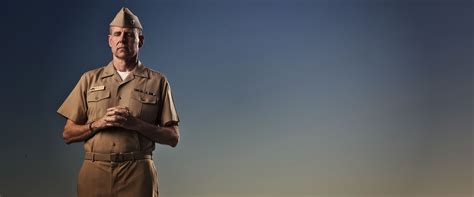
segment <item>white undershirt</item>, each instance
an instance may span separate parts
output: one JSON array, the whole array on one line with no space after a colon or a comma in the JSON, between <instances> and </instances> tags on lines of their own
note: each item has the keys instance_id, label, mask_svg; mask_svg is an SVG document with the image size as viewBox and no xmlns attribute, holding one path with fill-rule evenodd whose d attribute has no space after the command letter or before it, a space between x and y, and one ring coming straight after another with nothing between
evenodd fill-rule
<instances>
[{"instance_id":1,"label":"white undershirt","mask_svg":"<svg viewBox=\"0 0 474 197\"><path fill-rule=\"evenodd\" d=\"M125 72L119 71L117 69L117 71L123 81L130 73L132 72L130 71L123 71Z\"/></svg>"}]
</instances>

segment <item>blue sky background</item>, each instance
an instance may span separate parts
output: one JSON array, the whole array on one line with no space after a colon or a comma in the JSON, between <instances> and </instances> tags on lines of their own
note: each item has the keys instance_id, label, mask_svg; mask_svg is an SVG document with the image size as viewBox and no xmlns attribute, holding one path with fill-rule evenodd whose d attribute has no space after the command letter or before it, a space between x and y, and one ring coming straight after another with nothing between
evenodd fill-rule
<instances>
[{"instance_id":1,"label":"blue sky background","mask_svg":"<svg viewBox=\"0 0 474 197\"><path fill-rule=\"evenodd\" d=\"M161 195L167 197L302 196L435 196L472 197L473 179L472 166L474 31L473 1L409 1L341 0L337 1L283 0L224 0L92 1L52 1L5 1L2 13L3 27L1 33L4 45L1 49L2 69L1 83L2 97L0 147L2 158L0 164L0 193L1 197L24 196L75 196L76 177L83 158L82 144L65 145L60 137L65 120L55 112L85 71L105 65L111 58L106 39L108 25L121 6L127 6L139 17L144 28L145 42L140 58L144 64L165 74L171 83L176 106L181 119L181 141L176 149L158 145L154 158L158 169Z\"/></svg>"}]
</instances>

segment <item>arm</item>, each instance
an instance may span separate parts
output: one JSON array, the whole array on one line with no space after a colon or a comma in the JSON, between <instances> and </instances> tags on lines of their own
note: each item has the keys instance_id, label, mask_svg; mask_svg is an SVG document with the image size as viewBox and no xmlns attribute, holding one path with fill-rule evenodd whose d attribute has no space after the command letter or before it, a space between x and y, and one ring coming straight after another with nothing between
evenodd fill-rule
<instances>
[{"instance_id":1,"label":"arm","mask_svg":"<svg viewBox=\"0 0 474 197\"><path fill-rule=\"evenodd\" d=\"M146 122L139 119L133 118L136 123L131 125L130 129L138 132L155 142L168 145L172 147L176 147L179 141L180 135L178 126L166 126L162 127L151 124Z\"/></svg>"},{"instance_id":2,"label":"arm","mask_svg":"<svg viewBox=\"0 0 474 197\"><path fill-rule=\"evenodd\" d=\"M66 122L63 132L63 139L65 142L67 144L84 141L88 139L97 133L101 129L111 126L116 122L120 122L126 119L112 113L108 113L101 118L91 123L83 124L78 124L73 121L69 119Z\"/></svg>"},{"instance_id":3,"label":"arm","mask_svg":"<svg viewBox=\"0 0 474 197\"><path fill-rule=\"evenodd\" d=\"M72 121L73 120L68 119L65 124L64 129L62 136L66 144L83 141L92 137L94 133L89 128L89 124L77 124Z\"/></svg>"}]
</instances>

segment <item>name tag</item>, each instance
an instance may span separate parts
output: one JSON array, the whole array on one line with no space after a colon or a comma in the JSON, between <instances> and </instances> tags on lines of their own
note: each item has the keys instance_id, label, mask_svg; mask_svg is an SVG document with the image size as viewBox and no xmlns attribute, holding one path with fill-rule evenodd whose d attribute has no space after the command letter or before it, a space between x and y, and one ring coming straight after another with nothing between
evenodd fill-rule
<instances>
[{"instance_id":1,"label":"name tag","mask_svg":"<svg viewBox=\"0 0 474 197\"><path fill-rule=\"evenodd\" d=\"M105 86L101 85L103 86L95 86L90 88L90 91L98 91L106 89L105 88Z\"/></svg>"}]
</instances>

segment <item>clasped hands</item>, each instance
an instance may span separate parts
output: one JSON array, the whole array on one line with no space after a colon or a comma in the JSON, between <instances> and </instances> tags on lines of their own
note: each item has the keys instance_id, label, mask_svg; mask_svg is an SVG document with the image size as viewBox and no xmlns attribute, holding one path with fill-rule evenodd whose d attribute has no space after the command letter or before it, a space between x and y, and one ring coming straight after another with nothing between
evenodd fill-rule
<instances>
[{"instance_id":1,"label":"clasped hands","mask_svg":"<svg viewBox=\"0 0 474 197\"><path fill-rule=\"evenodd\" d=\"M131 129L132 131L132 127L136 124L136 118L132 116L128 107L124 106L115 106L117 107L108 108L106 114L101 118L95 121L91 126L95 129L101 129L109 127L121 127L127 129Z\"/></svg>"}]
</instances>

